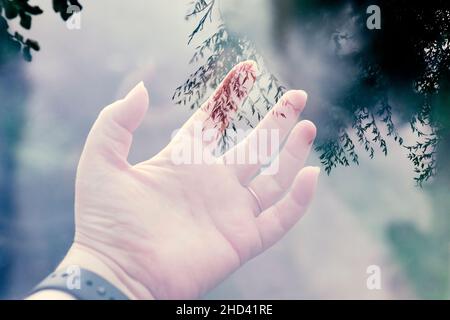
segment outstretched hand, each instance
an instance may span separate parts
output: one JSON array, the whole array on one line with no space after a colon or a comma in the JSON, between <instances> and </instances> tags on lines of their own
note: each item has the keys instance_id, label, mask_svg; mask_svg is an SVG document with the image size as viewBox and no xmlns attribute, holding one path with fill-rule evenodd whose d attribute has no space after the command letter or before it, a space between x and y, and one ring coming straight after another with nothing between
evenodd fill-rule
<instances>
[{"instance_id":1,"label":"outstretched hand","mask_svg":"<svg viewBox=\"0 0 450 320\"><path fill-rule=\"evenodd\" d=\"M246 61L235 66L207 102L194 113L168 145L156 156L133 166L127 160L133 133L146 115L149 100L147 91L141 82L126 97L104 108L89 133L79 164L77 173L75 207L76 232L74 243L62 265L78 264L103 274L132 298L179 299L198 298L247 261L265 250L280 239L303 215L313 197L319 172L316 167L303 167L316 134L316 127L309 121L297 121L308 97L302 90L288 91L250 134L245 139L222 155L216 157L213 152L221 135L239 106L243 102L255 80L257 71L254 62ZM280 141L287 139L282 150L275 157L279 167L271 174L260 174L262 163L257 156L257 161L248 161L254 155L259 155L263 144L272 155L280 150L261 140L264 131L275 131ZM193 160L200 145L203 161L180 161L180 151L187 150Z\"/></svg>"}]
</instances>

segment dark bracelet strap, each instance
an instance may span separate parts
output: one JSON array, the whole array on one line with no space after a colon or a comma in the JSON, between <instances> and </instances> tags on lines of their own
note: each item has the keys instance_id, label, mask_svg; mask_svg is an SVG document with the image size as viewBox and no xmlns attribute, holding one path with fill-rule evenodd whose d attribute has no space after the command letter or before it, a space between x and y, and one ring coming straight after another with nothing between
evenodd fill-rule
<instances>
[{"instance_id":1,"label":"dark bracelet strap","mask_svg":"<svg viewBox=\"0 0 450 320\"><path fill-rule=\"evenodd\" d=\"M76 267L78 268L69 268L66 270L57 270L51 274L33 289L32 294L42 290L56 290L65 292L80 300L128 300L127 296L114 286L103 278L96 274L88 270Z\"/></svg>"}]
</instances>

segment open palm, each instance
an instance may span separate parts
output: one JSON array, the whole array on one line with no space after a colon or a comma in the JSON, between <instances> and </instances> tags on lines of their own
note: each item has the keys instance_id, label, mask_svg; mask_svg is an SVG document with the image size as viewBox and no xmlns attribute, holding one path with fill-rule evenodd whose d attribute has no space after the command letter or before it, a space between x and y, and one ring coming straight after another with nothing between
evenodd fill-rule
<instances>
[{"instance_id":1,"label":"open palm","mask_svg":"<svg viewBox=\"0 0 450 320\"><path fill-rule=\"evenodd\" d=\"M88 137L77 171L75 211L76 225L75 246L96 255L112 267L136 298L150 298L142 292L149 292L153 298L163 299L199 297L244 263L278 241L303 214L313 195L319 172L317 168L303 166L316 133L314 125L306 120L296 123L306 101L306 94L302 91L290 91L285 94L247 138L223 155L216 157L212 153L222 132L228 125L233 114L245 98L255 79L257 70L254 62L243 62L234 67L211 97L185 124L167 147L154 157L135 165L129 164L127 160L133 133L144 117L148 104L148 94L142 83L137 86L123 99L108 106L101 112ZM260 154L262 143L252 143L260 132L275 130L280 140L287 139L283 149L276 157L280 167L272 174L260 174L262 161L248 161L252 154ZM266 147L271 155L279 151L268 141ZM180 162L180 150L190 156ZM201 158L198 162L198 147L202 147ZM245 155L242 161L236 161L239 155Z\"/></svg>"}]
</instances>

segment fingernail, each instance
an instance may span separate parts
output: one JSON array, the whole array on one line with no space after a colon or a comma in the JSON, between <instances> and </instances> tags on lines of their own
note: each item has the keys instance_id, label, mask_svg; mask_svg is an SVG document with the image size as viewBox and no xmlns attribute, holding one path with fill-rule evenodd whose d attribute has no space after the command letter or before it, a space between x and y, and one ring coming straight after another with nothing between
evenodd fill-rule
<instances>
[{"instance_id":1,"label":"fingernail","mask_svg":"<svg viewBox=\"0 0 450 320\"><path fill-rule=\"evenodd\" d=\"M315 125L314 124L314 123L309 120L303 120L299 122L300 123L296 126L296 130L298 126L298 131L301 136L306 144L310 146L315 140L317 134L317 130Z\"/></svg>"},{"instance_id":2,"label":"fingernail","mask_svg":"<svg viewBox=\"0 0 450 320\"><path fill-rule=\"evenodd\" d=\"M139 92L139 90L144 89L145 89L145 85L144 85L143 81L140 81L127 95L125 98L127 99L132 96L137 92Z\"/></svg>"},{"instance_id":3,"label":"fingernail","mask_svg":"<svg viewBox=\"0 0 450 320\"><path fill-rule=\"evenodd\" d=\"M309 145L311 145L315 142L313 141L316 140L316 135L313 136L313 137L309 139L308 144Z\"/></svg>"},{"instance_id":4,"label":"fingernail","mask_svg":"<svg viewBox=\"0 0 450 320\"><path fill-rule=\"evenodd\" d=\"M319 175L321 171L320 167L316 166L309 166L311 174L317 178Z\"/></svg>"},{"instance_id":5,"label":"fingernail","mask_svg":"<svg viewBox=\"0 0 450 320\"><path fill-rule=\"evenodd\" d=\"M295 111L297 113L301 112L304 108L307 100L307 93L303 90L290 90L285 94L285 98Z\"/></svg>"},{"instance_id":6,"label":"fingernail","mask_svg":"<svg viewBox=\"0 0 450 320\"><path fill-rule=\"evenodd\" d=\"M318 180L318 176L320 172L320 167L309 166L304 168L300 171L299 182L299 187L294 195L300 205L307 206L313 197L317 184Z\"/></svg>"},{"instance_id":7,"label":"fingernail","mask_svg":"<svg viewBox=\"0 0 450 320\"><path fill-rule=\"evenodd\" d=\"M298 90L299 92L305 96L305 102L307 100L308 96L307 92L303 90Z\"/></svg>"},{"instance_id":8,"label":"fingernail","mask_svg":"<svg viewBox=\"0 0 450 320\"><path fill-rule=\"evenodd\" d=\"M252 66L252 68L256 75L257 72L258 74L258 67L257 63L253 60L247 60L242 63L247 64L253 65Z\"/></svg>"}]
</instances>

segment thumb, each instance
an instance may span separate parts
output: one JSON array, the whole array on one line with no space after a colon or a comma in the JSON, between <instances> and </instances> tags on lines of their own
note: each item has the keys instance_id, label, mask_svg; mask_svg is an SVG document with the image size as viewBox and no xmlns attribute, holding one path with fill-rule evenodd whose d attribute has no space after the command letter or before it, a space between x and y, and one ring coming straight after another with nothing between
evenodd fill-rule
<instances>
[{"instance_id":1,"label":"thumb","mask_svg":"<svg viewBox=\"0 0 450 320\"><path fill-rule=\"evenodd\" d=\"M132 133L135 131L142 121L148 108L148 93L143 83L142 81L129 92L125 98L117 101L104 108L100 113L89 134L83 152L81 161L105 161L119 167L123 167L128 166L127 159L132 140Z\"/></svg>"}]
</instances>

